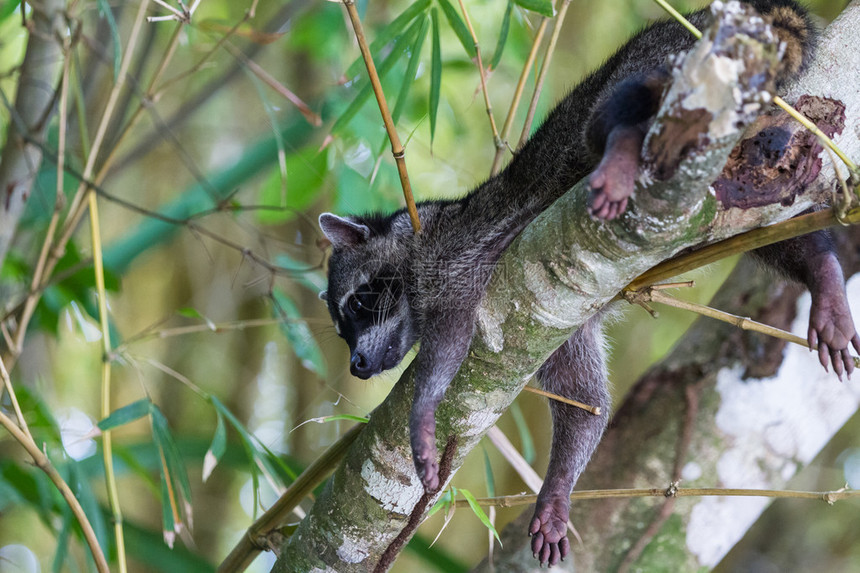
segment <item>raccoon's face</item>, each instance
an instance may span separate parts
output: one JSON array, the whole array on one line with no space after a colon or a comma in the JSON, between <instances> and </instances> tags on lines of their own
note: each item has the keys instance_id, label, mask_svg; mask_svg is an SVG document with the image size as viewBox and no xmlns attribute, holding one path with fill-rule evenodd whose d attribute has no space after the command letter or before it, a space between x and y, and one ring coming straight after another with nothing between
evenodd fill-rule
<instances>
[{"instance_id":1,"label":"raccoon's face","mask_svg":"<svg viewBox=\"0 0 860 573\"><path fill-rule=\"evenodd\" d=\"M347 343L351 352L350 371L355 376L365 379L397 365L416 341L415 327L407 297L400 263L395 255L385 258L385 237L372 237L370 228L363 224L329 214L320 216L320 226L334 247L329 263L329 289L320 295L327 303L336 331Z\"/></svg>"}]
</instances>

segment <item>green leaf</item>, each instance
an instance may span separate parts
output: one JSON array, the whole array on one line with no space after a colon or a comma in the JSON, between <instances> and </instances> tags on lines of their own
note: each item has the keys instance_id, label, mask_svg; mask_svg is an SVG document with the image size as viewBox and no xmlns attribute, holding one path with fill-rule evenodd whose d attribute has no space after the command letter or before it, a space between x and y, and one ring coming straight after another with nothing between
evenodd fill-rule
<instances>
[{"instance_id":1,"label":"green leaf","mask_svg":"<svg viewBox=\"0 0 860 573\"><path fill-rule=\"evenodd\" d=\"M555 14L552 1L550 0L512 0L518 5L526 9L537 13L547 17L553 17Z\"/></svg>"},{"instance_id":2,"label":"green leaf","mask_svg":"<svg viewBox=\"0 0 860 573\"><path fill-rule=\"evenodd\" d=\"M297 357L301 360L302 365L309 370L316 373L321 377L326 378L326 368L323 356L307 324L303 319L296 304L284 293L278 289L274 289L272 293L273 310L276 317L280 319L279 325Z\"/></svg>"},{"instance_id":3,"label":"green leaf","mask_svg":"<svg viewBox=\"0 0 860 573\"><path fill-rule=\"evenodd\" d=\"M100 430L105 431L124 425L141 418L149 414L152 404L149 399L144 398L127 405L114 411L106 418L98 422L97 426Z\"/></svg>"},{"instance_id":4,"label":"green leaf","mask_svg":"<svg viewBox=\"0 0 860 573\"><path fill-rule=\"evenodd\" d=\"M392 115L393 122L396 124L405 106L410 88L414 84L420 60L420 55L430 22L429 18L425 16L422 20L416 36L415 41L410 50L410 57L406 72L403 77L403 80Z\"/></svg>"},{"instance_id":5,"label":"green leaf","mask_svg":"<svg viewBox=\"0 0 860 573\"><path fill-rule=\"evenodd\" d=\"M162 507L163 527L165 542L172 546L172 541L178 529L177 519L184 526L189 526L191 519L191 490L185 467L175 441L169 429L168 423L162 412L155 404L151 404L150 411L150 416L152 424L152 435L161 455Z\"/></svg>"},{"instance_id":6,"label":"green leaf","mask_svg":"<svg viewBox=\"0 0 860 573\"><path fill-rule=\"evenodd\" d=\"M536 455L534 444L528 425L520 408L518 403L514 402L509 409L513 417L518 430L522 449L521 454L525 461L530 464L534 462Z\"/></svg>"},{"instance_id":7,"label":"green leaf","mask_svg":"<svg viewBox=\"0 0 860 573\"><path fill-rule=\"evenodd\" d=\"M212 442L204 457L202 473L202 481L205 483L226 450L226 431L223 420L223 415L216 409L217 420L216 427Z\"/></svg>"},{"instance_id":8,"label":"green leaf","mask_svg":"<svg viewBox=\"0 0 860 573\"><path fill-rule=\"evenodd\" d=\"M391 51L377 68L377 74L381 82L394 65L406 51L406 47L421 25L421 22L415 22L406 32L398 37L394 44ZM346 125L350 122L371 96L373 92L371 84L368 80L364 84L359 93L335 122L331 130L332 134L340 133Z\"/></svg>"},{"instance_id":9,"label":"green leaf","mask_svg":"<svg viewBox=\"0 0 860 573\"><path fill-rule=\"evenodd\" d=\"M0 23L4 20L13 13L14 13L20 4L20 0L5 0L0 7Z\"/></svg>"},{"instance_id":10,"label":"green leaf","mask_svg":"<svg viewBox=\"0 0 860 573\"><path fill-rule=\"evenodd\" d=\"M437 115L441 89L442 66L441 59L440 36L437 10L434 7L431 12L432 28L431 72L431 82L429 100L430 129L431 149L435 134Z\"/></svg>"},{"instance_id":11,"label":"green leaf","mask_svg":"<svg viewBox=\"0 0 860 573\"><path fill-rule=\"evenodd\" d=\"M474 496L468 490L460 489L460 493L464 496L473 512L479 519L493 534L501 546L503 545L495 528L483 510L478 504Z\"/></svg>"},{"instance_id":12,"label":"green leaf","mask_svg":"<svg viewBox=\"0 0 860 573\"><path fill-rule=\"evenodd\" d=\"M498 40L494 54L489 65L489 69L496 69L501 59L506 43L510 28L511 17L513 8L513 1L509 0L507 4L500 31Z\"/></svg>"},{"instance_id":13,"label":"green leaf","mask_svg":"<svg viewBox=\"0 0 860 573\"><path fill-rule=\"evenodd\" d=\"M375 60L382 48L404 30L409 23L418 16L427 10L432 0L419 0L408 7L382 30L376 36L369 46L372 55ZM347 78L351 78L359 74L364 68L364 64L363 60L360 56L348 69L346 73Z\"/></svg>"},{"instance_id":14,"label":"green leaf","mask_svg":"<svg viewBox=\"0 0 860 573\"><path fill-rule=\"evenodd\" d=\"M445 509L449 506L454 503L457 489L453 486L445 492L428 512L427 517L428 519L441 509Z\"/></svg>"},{"instance_id":15,"label":"green leaf","mask_svg":"<svg viewBox=\"0 0 860 573\"><path fill-rule=\"evenodd\" d=\"M114 81L118 80L122 57L122 53L121 42L117 24L114 18L107 0L97 0L98 9L101 16L106 19L111 33L113 46L114 72Z\"/></svg>"},{"instance_id":16,"label":"green leaf","mask_svg":"<svg viewBox=\"0 0 860 573\"><path fill-rule=\"evenodd\" d=\"M494 476L491 463L489 457L487 453L486 448L483 448L484 465L485 473L485 479L487 486L487 491L488 497L495 497L495 485Z\"/></svg>"},{"instance_id":17,"label":"green leaf","mask_svg":"<svg viewBox=\"0 0 860 573\"><path fill-rule=\"evenodd\" d=\"M280 167L276 165L271 169L268 177L261 187L258 203L268 208L260 209L257 213L258 221L263 224L275 224L294 219L297 212L303 211L318 197L320 189L326 178L328 166L328 154L318 150L316 146L309 146L286 158L286 180L283 179Z\"/></svg>"},{"instance_id":18,"label":"green leaf","mask_svg":"<svg viewBox=\"0 0 860 573\"><path fill-rule=\"evenodd\" d=\"M470 59L476 57L475 43L465 23L451 3L447 0L438 0L447 20L463 46Z\"/></svg>"}]
</instances>

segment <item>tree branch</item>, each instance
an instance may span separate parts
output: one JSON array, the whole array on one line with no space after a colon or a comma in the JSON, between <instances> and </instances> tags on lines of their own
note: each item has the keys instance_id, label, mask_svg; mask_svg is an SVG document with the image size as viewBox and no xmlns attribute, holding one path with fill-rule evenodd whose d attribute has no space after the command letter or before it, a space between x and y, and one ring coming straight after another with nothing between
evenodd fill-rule
<instances>
[{"instance_id":1,"label":"tree branch","mask_svg":"<svg viewBox=\"0 0 860 573\"><path fill-rule=\"evenodd\" d=\"M39 147L25 143L24 134L41 140L52 115L55 101L55 85L63 60L61 35L64 28L65 0L44 0L31 4L32 12L27 49L21 67L15 104L10 113L14 120L9 122L3 151L0 157L0 266L4 260L41 163L42 154Z\"/></svg>"},{"instance_id":2,"label":"tree branch","mask_svg":"<svg viewBox=\"0 0 860 573\"><path fill-rule=\"evenodd\" d=\"M716 180L731 150L746 125L761 111L762 94L748 86L751 76L773 73L775 45L770 31L754 19L730 9L719 15L724 34L709 31L676 72L674 87L649 134L652 172L670 178L639 190L628 213L610 224L594 222L585 214L586 184L581 182L534 221L511 246L502 259L479 312L479 335L474 338L468 359L463 363L437 414L437 441L441 447L449 433L459 437L454 470L494 423L549 354L629 282L648 268L691 246L724 238L755 227L789 218L828 197L834 173L827 168L799 193L773 191L757 205L725 205L716 199L708 182ZM274 571L295 571L330 566L340 571L365 571L374 567L385 549L406 525L423 491L412 464L406 425L412 394L412 371L410 367L385 401L377 409L306 518L283 547ZM673 133L674 117L689 118L695 114L697 130L683 134ZM694 138L693 154L669 146L683 135ZM858 99L846 84L832 87L831 98ZM848 122L856 122L859 101L843 101ZM849 155L856 155L859 147L848 135L837 140ZM711 96L689 108L700 86ZM693 65L699 78L685 84ZM719 72L727 68L739 70L735 78Z\"/></svg>"}]
</instances>

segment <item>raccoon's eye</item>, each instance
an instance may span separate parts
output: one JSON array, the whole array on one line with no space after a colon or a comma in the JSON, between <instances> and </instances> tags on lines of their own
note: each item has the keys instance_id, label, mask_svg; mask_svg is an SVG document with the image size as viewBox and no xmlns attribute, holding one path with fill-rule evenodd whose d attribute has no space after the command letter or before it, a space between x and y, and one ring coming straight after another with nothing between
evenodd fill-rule
<instances>
[{"instance_id":1,"label":"raccoon's eye","mask_svg":"<svg viewBox=\"0 0 860 573\"><path fill-rule=\"evenodd\" d=\"M347 306L351 313L355 314L359 314L363 310L363 306L359 300L355 295L351 295L347 301Z\"/></svg>"}]
</instances>

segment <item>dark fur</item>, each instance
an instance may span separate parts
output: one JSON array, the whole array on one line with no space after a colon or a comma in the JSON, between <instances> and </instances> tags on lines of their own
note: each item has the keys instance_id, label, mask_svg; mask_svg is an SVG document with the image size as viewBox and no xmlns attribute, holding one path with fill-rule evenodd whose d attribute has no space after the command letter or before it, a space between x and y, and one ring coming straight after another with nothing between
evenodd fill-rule
<instances>
[{"instance_id":1,"label":"dark fur","mask_svg":"<svg viewBox=\"0 0 860 573\"><path fill-rule=\"evenodd\" d=\"M348 220L324 213L320 225L334 246L329 268L328 306L338 331L350 346L353 374L366 378L397 364L419 338L422 344L416 359L415 390L410 426L414 463L427 492L439 487L434 412L469 349L474 330L475 314L495 265L503 251L530 221L582 178L592 172L593 215L610 219L623 213L636 170L641 137L658 106L667 75L664 68L667 55L690 49L695 39L677 23L665 21L644 29L569 93L504 170L461 199L418 203L423 229L414 235L405 209L389 215L352 216ZM570 549L565 535L570 491L595 448L605 426L609 402L599 316L591 319L548 359L537 374L543 385L550 391L601 407L604 414L598 417L563 404L551 403L554 427L550 464L530 528L534 551L541 562L556 563ZM841 277L832 273L833 249L821 235L796 240L799 247L776 247L760 253L768 263L810 286L818 297L845 294ZM805 11L789 0L749 2L762 13L773 14L789 60L780 81L800 71L808 60L815 37ZM854 325L847 314L852 329L846 338L819 336L833 348L847 349ZM828 324L845 317L848 307L825 310L822 320ZM688 16L697 27L706 27L711 13L702 10ZM821 264L829 269L822 280ZM810 249L821 256L806 257Z\"/></svg>"}]
</instances>

